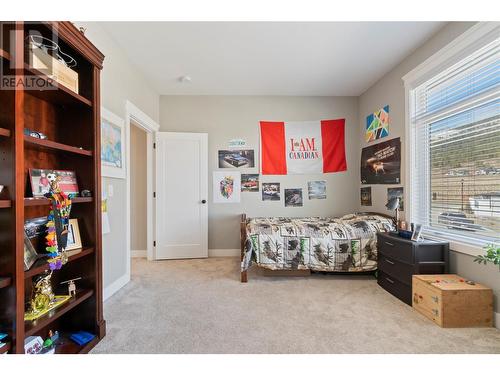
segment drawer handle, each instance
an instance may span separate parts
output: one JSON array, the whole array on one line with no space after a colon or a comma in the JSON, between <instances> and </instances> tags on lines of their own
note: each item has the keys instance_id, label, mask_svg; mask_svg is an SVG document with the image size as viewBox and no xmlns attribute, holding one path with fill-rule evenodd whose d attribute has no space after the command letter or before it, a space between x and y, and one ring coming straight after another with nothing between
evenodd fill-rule
<instances>
[{"instance_id":1,"label":"drawer handle","mask_svg":"<svg viewBox=\"0 0 500 375\"><path fill-rule=\"evenodd\" d=\"M396 264L395 263L387 259L385 259L386 262L392 265Z\"/></svg>"},{"instance_id":2,"label":"drawer handle","mask_svg":"<svg viewBox=\"0 0 500 375\"><path fill-rule=\"evenodd\" d=\"M394 284L394 281L391 279L386 277L386 280L392 284Z\"/></svg>"},{"instance_id":3,"label":"drawer handle","mask_svg":"<svg viewBox=\"0 0 500 375\"><path fill-rule=\"evenodd\" d=\"M431 297L434 302L437 303L438 303L439 300L437 296L433 296Z\"/></svg>"},{"instance_id":4,"label":"drawer handle","mask_svg":"<svg viewBox=\"0 0 500 375\"><path fill-rule=\"evenodd\" d=\"M437 309L432 309L433 314L436 316L440 315L439 314Z\"/></svg>"},{"instance_id":5,"label":"drawer handle","mask_svg":"<svg viewBox=\"0 0 500 375\"><path fill-rule=\"evenodd\" d=\"M394 246L394 244L389 242L385 241L385 245L386 244L390 246Z\"/></svg>"}]
</instances>

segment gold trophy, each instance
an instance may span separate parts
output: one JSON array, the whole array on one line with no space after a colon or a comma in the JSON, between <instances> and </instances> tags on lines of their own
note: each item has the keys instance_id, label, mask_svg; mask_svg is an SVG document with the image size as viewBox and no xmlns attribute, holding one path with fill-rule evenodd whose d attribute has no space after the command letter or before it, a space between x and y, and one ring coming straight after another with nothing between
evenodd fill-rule
<instances>
[{"instance_id":1,"label":"gold trophy","mask_svg":"<svg viewBox=\"0 0 500 375\"><path fill-rule=\"evenodd\" d=\"M50 281L52 276L52 271L48 271L43 275L38 277L33 286L32 296L31 303L31 312L35 314L48 310L53 302L55 298Z\"/></svg>"}]
</instances>

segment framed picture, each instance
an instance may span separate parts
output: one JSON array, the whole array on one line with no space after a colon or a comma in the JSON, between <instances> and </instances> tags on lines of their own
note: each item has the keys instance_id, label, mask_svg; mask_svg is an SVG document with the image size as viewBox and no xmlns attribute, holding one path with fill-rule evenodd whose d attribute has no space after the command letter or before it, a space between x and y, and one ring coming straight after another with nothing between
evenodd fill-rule
<instances>
[{"instance_id":1,"label":"framed picture","mask_svg":"<svg viewBox=\"0 0 500 375\"><path fill-rule=\"evenodd\" d=\"M372 198L371 187L362 187L360 190L361 207L362 206L371 206L372 204Z\"/></svg>"},{"instance_id":2,"label":"framed picture","mask_svg":"<svg viewBox=\"0 0 500 375\"><path fill-rule=\"evenodd\" d=\"M69 250L80 249L82 246L78 222L78 219L71 219L69 220L67 245L66 249L67 251Z\"/></svg>"},{"instance_id":3,"label":"framed picture","mask_svg":"<svg viewBox=\"0 0 500 375\"><path fill-rule=\"evenodd\" d=\"M213 199L214 203L239 203L241 198L240 199L241 187L241 176L240 172L232 171L213 171Z\"/></svg>"},{"instance_id":4,"label":"framed picture","mask_svg":"<svg viewBox=\"0 0 500 375\"><path fill-rule=\"evenodd\" d=\"M24 235L24 270L26 271L30 269L33 264L34 264L38 257L38 255L26 233Z\"/></svg>"},{"instance_id":5,"label":"framed picture","mask_svg":"<svg viewBox=\"0 0 500 375\"><path fill-rule=\"evenodd\" d=\"M400 138L396 138L363 148L361 155L361 184L400 184L401 154L401 145Z\"/></svg>"},{"instance_id":6,"label":"framed picture","mask_svg":"<svg viewBox=\"0 0 500 375\"><path fill-rule=\"evenodd\" d=\"M244 192L259 192L259 174L242 174L241 177L241 191Z\"/></svg>"},{"instance_id":7,"label":"framed picture","mask_svg":"<svg viewBox=\"0 0 500 375\"><path fill-rule=\"evenodd\" d=\"M280 201L280 183L262 183L262 200L265 201Z\"/></svg>"},{"instance_id":8,"label":"framed picture","mask_svg":"<svg viewBox=\"0 0 500 375\"><path fill-rule=\"evenodd\" d=\"M126 179L125 152L125 129L124 122L121 118L104 108L101 108L101 159L102 169L101 167L102 176Z\"/></svg>"},{"instance_id":9,"label":"framed picture","mask_svg":"<svg viewBox=\"0 0 500 375\"><path fill-rule=\"evenodd\" d=\"M42 197L50 191L50 186L49 175L54 174L60 179L59 186L64 193L68 194L79 195L79 190L75 171L62 170L40 169L30 169L29 172L31 187L33 197Z\"/></svg>"},{"instance_id":10,"label":"framed picture","mask_svg":"<svg viewBox=\"0 0 500 375\"><path fill-rule=\"evenodd\" d=\"M416 224L414 230L414 231L411 238L412 241L419 241L421 233L422 227L422 225L420 224Z\"/></svg>"},{"instance_id":11,"label":"framed picture","mask_svg":"<svg viewBox=\"0 0 500 375\"><path fill-rule=\"evenodd\" d=\"M303 206L303 202L302 189L300 188L295 188L291 189L285 189L285 207L301 207Z\"/></svg>"},{"instance_id":12,"label":"framed picture","mask_svg":"<svg viewBox=\"0 0 500 375\"><path fill-rule=\"evenodd\" d=\"M397 197L400 199L399 208L400 211L404 211L404 196L403 187L398 187L394 188L388 188L387 191L387 200L388 202L391 198L395 198Z\"/></svg>"},{"instance_id":13,"label":"framed picture","mask_svg":"<svg viewBox=\"0 0 500 375\"><path fill-rule=\"evenodd\" d=\"M242 150L218 150L218 168L255 168L255 153L253 149L244 149Z\"/></svg>"}]
</instances>

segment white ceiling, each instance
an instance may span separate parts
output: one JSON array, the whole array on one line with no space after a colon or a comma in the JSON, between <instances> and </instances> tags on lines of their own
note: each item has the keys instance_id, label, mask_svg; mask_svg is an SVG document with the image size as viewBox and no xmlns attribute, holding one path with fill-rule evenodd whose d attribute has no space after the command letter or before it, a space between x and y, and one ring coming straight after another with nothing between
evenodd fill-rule
<instances>
[{"instance_id":1,"label":"white ceiling","mask_svg":"<svg viewBox=\"0 0 500 375\"><path fill-rule=\"evenodd\" d=\"M444 22L298 22L294 23L264 22L105 22L100 24L122 48L135 66L142 72L149 83L159 94L168 95L269 95L326 96L357 96L361 94L443 26ZM189 83L179 83L179 77L189 75L193 80Z\"/></svg>"}]
</instances>

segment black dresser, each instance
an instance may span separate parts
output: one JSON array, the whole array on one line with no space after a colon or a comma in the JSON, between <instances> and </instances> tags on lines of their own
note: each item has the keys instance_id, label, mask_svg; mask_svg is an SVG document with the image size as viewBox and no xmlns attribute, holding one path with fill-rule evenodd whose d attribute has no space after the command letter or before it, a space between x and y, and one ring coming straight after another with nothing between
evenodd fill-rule
<instances>
[{"instance_id":1,"label":"black dresser","mask_svg":"<svg viewBox=\"0 0 500 375\"><path fill-rule=\"evenodd\" d=\"M404 302L410 305L412 304L412 275L417 274L439 274L448 273L448 266L449 246L448 242L441 242L425 240L416 242L399 237L397 233L377 233L378 269L377 281L380 286Z\"/></svg>"}]
</instances>

